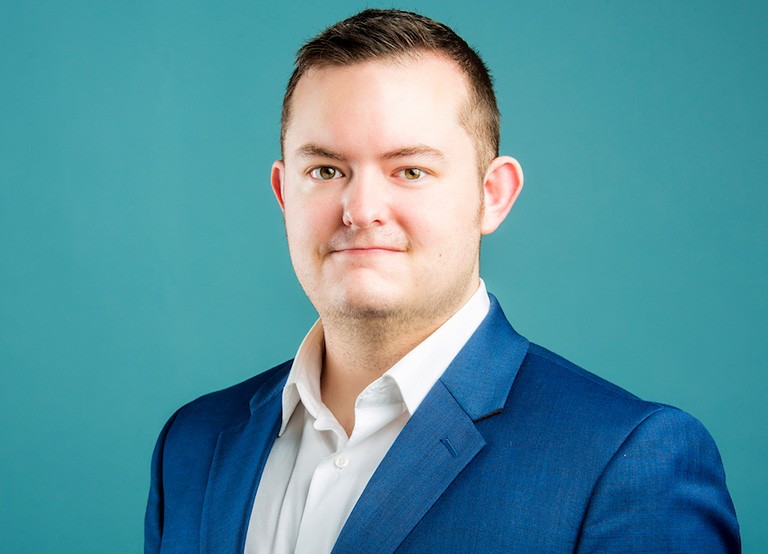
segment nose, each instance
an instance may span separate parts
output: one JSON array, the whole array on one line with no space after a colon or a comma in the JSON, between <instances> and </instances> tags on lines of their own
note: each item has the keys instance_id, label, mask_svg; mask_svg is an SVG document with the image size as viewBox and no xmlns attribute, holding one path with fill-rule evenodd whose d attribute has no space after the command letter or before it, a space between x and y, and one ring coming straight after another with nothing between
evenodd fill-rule
<instances>
[{"instance_id":1,"label":"nose","mask_svg":"<svg viewBox=\"0 0 768 554\"><path fill-rule=\"evenodd\" d=\"M387 197L386 184L383 179L378 179L372 175L358 175L349 180L345 188L342 200L343 210L343 223L348 227L361 229L384 224L387 219L389 211L389 202Z\"/></svg>"}]
</instances>

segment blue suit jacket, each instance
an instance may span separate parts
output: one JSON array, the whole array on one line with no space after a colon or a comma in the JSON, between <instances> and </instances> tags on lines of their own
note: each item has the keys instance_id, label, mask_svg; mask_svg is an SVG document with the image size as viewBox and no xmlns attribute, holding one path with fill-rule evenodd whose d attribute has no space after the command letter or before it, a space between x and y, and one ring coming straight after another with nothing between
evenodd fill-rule
<instances>
[{"instance_id":1,"label":"blue suit jacket","mask_svg":"<svg viewBox=\"0 0 768 554\"><path fill-rule=\"evenodd\" d=\"M334 553L436 552L479 553L504 552L740 552L738 527L717 448L701 423L675 408L644 401L528 341L513 330L493 297L490 313L418 408L378 467L340 533ZM238 385L200 398L181 408L164 427L153 455L151 488L146 516L146 552L242 552L251 509L264 465L281 423L281 393L292 362L287 362Z\"/></svg>"}]
</instances>

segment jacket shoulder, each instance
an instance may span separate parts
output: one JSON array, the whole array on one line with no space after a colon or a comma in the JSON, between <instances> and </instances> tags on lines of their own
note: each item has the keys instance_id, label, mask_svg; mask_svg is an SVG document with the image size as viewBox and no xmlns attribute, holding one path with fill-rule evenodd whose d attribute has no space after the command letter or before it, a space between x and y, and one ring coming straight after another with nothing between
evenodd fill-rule
<instances>
[{"instance_id":1,"label":"jacket shoulder","mask_svg":"<svg viewBox=\"0 0 768 554\"><path fill-rule=\"evenodd\" d=\"M162 545L173 551L196 551L204 497L214 454L219 436L224 430L244 423L249 419L252 406L280 394L292 362L289 361L233 386L200 397L183 406L173 414L163 428L157 440L152 459L151 482L145 518L145 552L159 552Z\"/></svg>"},{"instance_id":2,"label":"jacket shoulder","mask_svg":"<svg viewBox=\"0 0 768 554\"><path fill-rule=\"evenodd\" d=\"M684 445L701 444L714 446L714 441L702 423L693 416L674 406L642 399L622 388L584 369L540 346L532 344L527 361L536 376L533 381L542 380L549 383L550 392L561 406L575 406L575 410L588 419L592 429L601 427L617 429L623 447L628 440L635 440L639 433L656 434Z\"/></svg>"},{"instance_id":3,"label":"jacket shoulder","mask_svg":"<svg viewBox=\"0 0 768 554\"><path fill-rule=\"evenodd\" d=\"M526 490L534 490L539 498L568 497L570 509L559 508L555 515L547 502L527 506L534 520L572 519L573 524L562 527L579 532L568 538L569 548L582 552L621 552L641 551L675 552L738 552L739 534L733 505L727 490L721 459L713 439L697 419L676 407L644 400L616 385L535 344L530 344L500 419L507 418L509 426L496 425L496 433L507 433L498 444L511 445L515 456L516 480L523 473Z\"/></svg>"},{"instance_id":4,"label":"jacket shoulder","mask_svg":"<svg viewBox=\"0 0 768 554\"><path fill-rule=\"evenodd\" d=\"M634 429L656 412L676 409L657 403L644 400L616 385L584 369L540 346L531 343L514 382L504 410L516 430L527 430L516 439L525 442L522 446L532 452L541 449L540 460L550 460L556 465L565 457L572 458L578 453L574 466L582 466L579 471L590 473L592 479L596 479L599 471L614 455Z\"/></svg>"},{"instance_id":5,"label":"jacket shoulder","mask_svg":"<svg viewBox=\"0 0 768 554\"><path fill-rule=\"evenodd\" d=\"M207 428L218 433L222 429L246 420L250 417L251 404L282 393L282 384L287 376L293 360L289 360L283 363L246 380L221 390L203 395L181 407L174 415L174 427L192 425L197 428Z\"/></svg>"},{"instance_id":6,"label":"jacket shoulder","mask_svg":"<svg viewBox=\"0 0 768 554\"><path fill-rule=\"evenodd\" d=\"M739 530L733 504L727 489L721 457L711 436L697 419L683 411L670 406L661 406L634 427L616 452L603 468L596 482L586 510L576 551L582 552L629 552L641 549L662 552L741 552Z\"/></svg>"},{"instance_id":7,"label":"jacket shoulder","mask_svg":"<svg viewBox=\"0 0 768 554\"><path fill-rule=\"evenodd\" d=\"M588 417L592 414L596 417L602 419L609 415L618 416L620 420L612 419L604 422L615 426L623 417L643 419L652 413L665 407L663 404L644 400L619 386L582 368L577 365L541 346L531 343L518 376L521 386L533 390L526 393L541 401L556 403L560 410L573 411L573 415Z\"/></svg>"},{"instance_id":8,"label":"jacket shoulder","mask_svg":"<svg viewBox=\"0 0 768 554\"><path fill-rule=\"evenodd\" d=\"M628 401L643 401L635 395L615 384L584 369L561 356L537 344L531 343L525 362L535 367L559 373L562 378L568 380L571 385L579 383L578 390L590 390L597 393L624 399Z\"/></svg>"}]
</instances>

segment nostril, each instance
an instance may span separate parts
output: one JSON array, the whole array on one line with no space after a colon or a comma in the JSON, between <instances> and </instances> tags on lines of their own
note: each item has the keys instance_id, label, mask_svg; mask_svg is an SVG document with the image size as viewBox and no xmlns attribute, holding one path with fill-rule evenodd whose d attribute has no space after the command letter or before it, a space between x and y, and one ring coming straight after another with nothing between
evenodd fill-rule
<instances>
[{"instance_id":1,"label":"nostril","mask_svg":"<svg viewBox=\"0 0 768 554\"><path fill-rule=\"evenodd\" d=\"M366 228L378 224L384 223L386 219L388 210L386 201L375 187L369 184L365 186L359 183L350 185L343 199L343 213L342 220L345 225L349 227L360 228Z\"/></svg>"}]
</instances>

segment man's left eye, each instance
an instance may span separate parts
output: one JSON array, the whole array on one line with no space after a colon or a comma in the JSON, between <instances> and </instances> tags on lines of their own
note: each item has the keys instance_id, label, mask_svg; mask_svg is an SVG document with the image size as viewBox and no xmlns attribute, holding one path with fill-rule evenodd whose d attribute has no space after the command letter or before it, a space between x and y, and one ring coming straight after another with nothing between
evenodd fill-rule
<instances>
[{"instance_id":1,"label":"man's left eye","mask_svg":"<svg viewBox=\"0 0 768 554\"><path fill-rule=\"evenodd\" d=\"M421 179L425 175L424 171L418 168L405 168L399 172L402 177L406 180L411 181L417 181Z\"/></svg>"}]
</instances>

